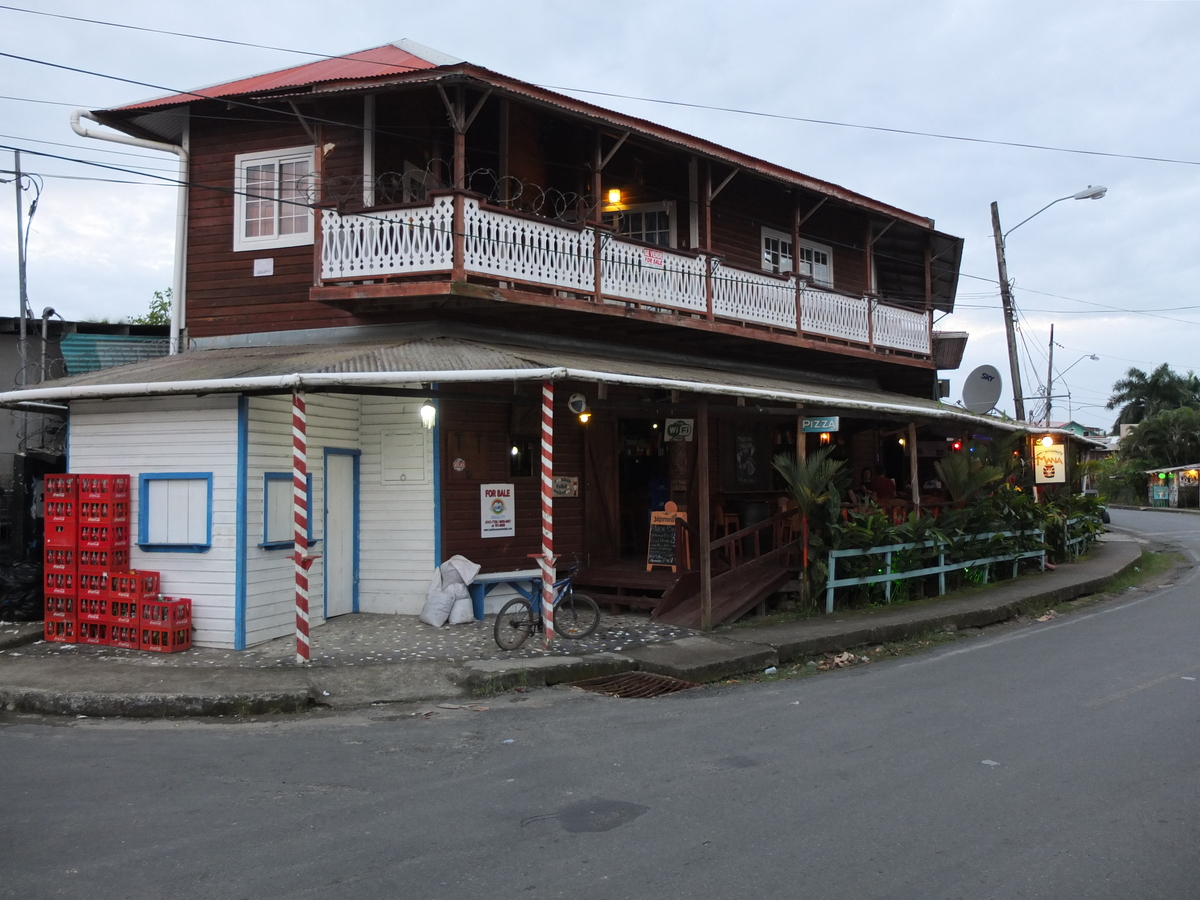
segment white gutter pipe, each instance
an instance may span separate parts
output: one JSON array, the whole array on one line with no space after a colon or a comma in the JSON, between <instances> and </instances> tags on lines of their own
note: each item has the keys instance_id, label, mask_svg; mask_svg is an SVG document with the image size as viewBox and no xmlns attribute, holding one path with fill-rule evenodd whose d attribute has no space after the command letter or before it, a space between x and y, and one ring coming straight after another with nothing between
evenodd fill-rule
<instances>
[{"instance_id":1,"label":"white gutter pipe","mask_svg":"<svg viewBox=\"0 0 1200 900\"><path fill-rule=\"evenodd\" d=\"M0 393L0 407L33 401L47 402L266 391L289 392L321 387L384 386L435 382L441 384L476 382L572 380L676 390L685 392L763 400L830 405L852 410L961 421L1011 431L1029 430L1020 424L991 419L945 407L931 408L895 402L857 400L810 392L756 388L560 367L546 368L470 370L435 370L376 373L297 373L285 375L219 379L37 388Z\"/></svg>"},{"instance_id":2,"label":"white gutter pipe","mask_svg":"<svg viewBox=\"0 0 1200 900\"><path fill-rule=\"evenodd\" d=\"M175 153L179 159L176 226L170 340L170 355L177 354L182 349L180 340L185 321L186 299L186 252L188 213L189 154L186 148L189 127L185 122L183 144L179 145L143 139L124 134L93 130L81 124L80 119L85 118L98 124L103 124L94 114L85 109L77 109L70 115L71 128L80 136L154 150Z\"/></svg>"}]
</instances>

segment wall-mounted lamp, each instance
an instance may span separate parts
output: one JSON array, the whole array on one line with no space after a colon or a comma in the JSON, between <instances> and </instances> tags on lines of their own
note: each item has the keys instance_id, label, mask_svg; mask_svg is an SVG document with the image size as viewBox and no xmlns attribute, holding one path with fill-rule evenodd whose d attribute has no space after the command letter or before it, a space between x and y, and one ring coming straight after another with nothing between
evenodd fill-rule
<instances>
[{"instance_id":1,"label":"wall-mounted lamp","mask_svg":"<svg viewBox=\"0 0 1200 900\"><path fill-rule=\"evenodd\" d=\"M591 413L586 411L581 413L580 413L578 417L581 424L587 424L591 417Z\"/></svg>"},{"instance_id":2,"label":"wall-mounted lamp","mask_svg":"<svg viewBox=\"0 0 1200 900\"><path fill-rule=\"evenodd\" d=\"M821 445L828 445L831 443L832 437L830 432L822 432L819 436L819 441Z\"/></svg>"},{"instance_id":3,"label":"wall-mounted lamp","mask_svg":"<svg viewBox=\"0 0 1200 900\"><path fill-rule=\"evenodd\" d=\"M518 456L520 452L518 447L514 445L511 449L511 455L515 457Z\"/></svg>"},{"instance_id":4,"label":"wall-mounted lamp","mask_svg":"<svg viewBox=\"0 0 1200 900\"><path fill-rule=\"evenodd\" d=\"M898 439L898 443L901 448L905 448L907 443L905 438L902 437Z\"/></svg>"},{"instance_id":5,"label":"wall-mounted lamp","mask_svg":"<svg viewBox=\"0 0 1200 900\"><path fill-rule=\"evenodd\" d=\"M607 200L610 205L618 205L621 203L622 195L621 190L614 188L607 191Z\"/></svg>"},{"instance_id":6,"label":"wall-mounted lamp","mask_svg":"<svg viewBox=\"0 0 1200 900\"><path fill-rule=\"evenodd\" d=\"M435 426L437 411L432 400L425 400L419 411L421 422L424 428L431 429Z\"/></svg>"},{"instance_id":7,"label":"wall-mounted lamp","mask_svg":"<svg viewBox=\"0 0 1200 900\"><path fill-rule=\"evenodd\" d=\"M1047 435L1041 438L1040 442L1043 447L1048 447L1052 446L1055 442L1053 436Z\"/></svg>"}]
</instances>

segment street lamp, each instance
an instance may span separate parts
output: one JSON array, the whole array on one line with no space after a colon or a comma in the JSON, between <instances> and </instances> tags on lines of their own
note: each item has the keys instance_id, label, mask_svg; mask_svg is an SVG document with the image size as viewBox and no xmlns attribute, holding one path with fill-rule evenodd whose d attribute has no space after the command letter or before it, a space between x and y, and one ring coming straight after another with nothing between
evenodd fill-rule
<instances>
[{"instance_id":1,"label":"street lamp","mask_svg":"<svg viewBox=\"0 0 1200 900\"><path fill-rule=\"evenodd\" d=\"M1012 297L1005 256L1005 238L1019 227L1056 204L1065 200L1096 200L1106 195L1106 187L1089 185L1087 189L1054 200L1006 232L1001 229L997 202L991 202L991 211L1002 303L1005 321L1015 412L1018 421L1025 421L1024 401L1017 354Z\"/></svg>"},{"instance_id":2,"label":"street lamp","mask_svg":"<svg viewBox=\"0 0 1200 900\"><path fill-rule=\"evenodd\" d=\"M1050 427L1050 420L1052 397L1052 388L1054 375L1053 368L1053 341L1050 350L1050 361L1048 369L1048 376L1046 390L1046 402L1045 421L1046 427ZM1077 364L1085 359L1089 359L1093 361L1098 361L1099 357L1095 354L1085 354L1059 373L1060 379Z\"/></svg>"}]
</instances>

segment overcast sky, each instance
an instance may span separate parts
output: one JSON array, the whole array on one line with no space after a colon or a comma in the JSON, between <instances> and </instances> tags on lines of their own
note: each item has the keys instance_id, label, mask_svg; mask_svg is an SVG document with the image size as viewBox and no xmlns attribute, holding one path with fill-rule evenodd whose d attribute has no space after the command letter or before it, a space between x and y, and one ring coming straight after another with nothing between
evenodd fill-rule
<instances>
[{"instance_id":1,"label":"overcast sky","mask_svg":"<svg viewBox=\"0 0 1200 900\"><path fill-rule=\"evenodd\" d=\"M1009 379L988 204L997 200L1005 229L1057 198L1100 183L1110 190L1105 200L1061 202L1008 237L1008 264L1019 309L1026 394L1045 384L1049 325L1055 323L1055 394L1068 386L1075 420L1108 427L1114 415L1103 408L1113 382L1131 366L1200 370L1197 210L1200 205L1200 4L1193 2L1073 2L997 0L732 4L610 0L606 3L339 1L74 2L33 2L27 9L335 55L405 37L535 84L974 139L965 141L783 120L580 94L585 99L669 125L935 219L938 229L966 239L956 312L937 327L971 333L963 367L950 375L955 400L970 369L991 362ZM120 318L145 311L153 292L170 285L175 191L170 187L88 181L148 178L26 155L22 166L45 177L29 244L29 292L35 313L50 305L69 319ZM188 89L303 63L312 57L83 23L0 9L0 51L172 89ZM124 147L77 138L67 123L72 107L112 107L163 93L116 80L0 57L0 143L172 175L174 156L119 156ZM15 219L12 185L0 186L0 315L17 315ZM1019 148L987 142L1030 144L1091 153ZM12 169L12 153L0 149L0 169ZM1055 419L1066 419L1066 398L1055 401Z\"/></svg>"}]
</instances>

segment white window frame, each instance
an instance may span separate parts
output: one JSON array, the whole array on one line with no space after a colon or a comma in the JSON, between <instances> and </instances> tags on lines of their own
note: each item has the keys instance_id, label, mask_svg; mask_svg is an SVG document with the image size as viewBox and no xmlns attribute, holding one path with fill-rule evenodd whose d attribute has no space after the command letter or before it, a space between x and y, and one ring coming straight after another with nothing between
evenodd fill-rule
<instances>
[{"instance_id":1,"label":"white window frame","mask_svg":"<svg viewBox=\"0 0 1200 900\"><path fill-rule=\"evenodd\" d=\"M213 477L211 472L177 472L173 473L144 473L139 476L139 522L138 547L148 552L205 552L212 547Z\"/></svg>"},{"instance_id":2,"label":"white window frame","mask_svg":"<svg viewBox=\"0 0 1200 900\"><path fill-rule=\"evenodd\" d=\"M273 162L277 168L282 164L304 160L308 162L309 178L315 173L315 146L289 148L235 155L235 188L233 247L236 252L310 245L314 243L315 216L311 208L305 211L306 228L304 232L284 235L279 234L279 219L281 206L276 198L274 234L267 236L245 237L247 203L257 198L248 196L247 169Z\"/></svg>"},{"instance_id":3,"label":"white window frame","mask_svg":"<svg viewBox=\"0 0 1200 900\"><path fill-rule=\"evenodd\" d=\"M655 202L628 204L623 204L618 208L605 210L603 214L605 222L613 227L619 237L625 237L631 240L640 240L628 235L621 235L618 230L617 217L631 213L664 212L668 215L668 244L665 249L677 249L677 226L676 205L674 201ZM644 241L640 243L649 243Z\"/></svg>"},{"instance_id":4,"label":"white window frame","mask_svg":"<svg viewBox=\"0 0 1200 900\"><path fill-rule=\"evenodd\" d=\"M807 250L811 252L824 254L827 261L827 266L818 267L807 261L801 260L798 265L796 248L792 247L792 255L785 265L781 254L779 274L788 274L797 269L800 276L819 286L832 288L834 283L832 247L801 238L799 242L800 251ZM764 271L775 271L768 263L767 240L772 239L791 245L793 240L791 235L778 230L763 226L761 230L760 247L761 264Z\"/></svg>"},{"instance_id":5,"label":"white window frame","mask_svg":"<svg viewBox=\"0 0 1200 900\"><path fill-rule=\"evenodd\" d=\"M761 230L761 263L763 270L777 274L786 275L792 272L794 264L794 252L792 235L778 230L763 226ZM768 241L776 241L780 243L779 262L777 267L769 261Z\"/></svg>"}]
</instances>

